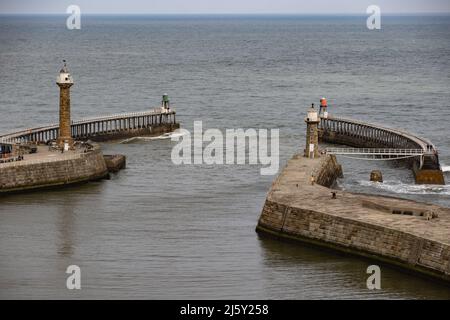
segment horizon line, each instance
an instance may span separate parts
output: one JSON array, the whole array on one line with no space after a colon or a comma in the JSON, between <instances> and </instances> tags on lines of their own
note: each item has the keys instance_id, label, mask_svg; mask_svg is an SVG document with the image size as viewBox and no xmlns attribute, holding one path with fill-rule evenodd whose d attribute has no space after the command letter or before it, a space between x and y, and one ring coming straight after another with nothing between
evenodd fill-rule
<instances>
[{"instance_id":1,"label":"horizon line","mask_svg":"<svg viewBox=\"0 0 450 320\"><path fill-rule=\"evenodd\" d=\"M176 12L138 13L139 12L119 13L86 12L85 14L82 10L82 15L109 15L113 16L124 15L122 16L131 15L141 16L150 15L160 16L175 15L183 16L196 15L202 15L206 16L210 15L221 16L243 15L258 16L269 15L292 16L366 16L369 14L363 13L347 12L325 13L316 13L312 12L308 13L294 12L295 13L279 12L263 12L259 13L251 12L224 12L226 13L214 12L207 13L205 12L190 12L186 13ZM381 15L421 16L419 15L450 15L450 11L446 11L444 12L385 12ZM36 12L0 12L0 15L52 15L65 16L70 14L63 12Z\"/></svg>"}]
</instances>

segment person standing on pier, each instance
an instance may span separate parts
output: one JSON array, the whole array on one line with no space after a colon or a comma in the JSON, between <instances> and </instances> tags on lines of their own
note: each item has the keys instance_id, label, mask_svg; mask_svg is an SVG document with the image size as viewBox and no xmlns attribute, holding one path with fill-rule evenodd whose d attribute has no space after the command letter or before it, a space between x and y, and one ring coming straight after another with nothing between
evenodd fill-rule
<instances>
[{"instance_id":1,"label":"person standing on pier","mask_svg":"<svg viewBox=\"0 0 450 320\"><path fill-rule=\"evenodd\" d=\"M319 116L325 116L327 112L327 101L325 97L324 97L320 99L320 103Z\"/></svg>"},{"instance_id":2,"label":"person standing on pier","mask_svg":"<svg viewBox=\"0 0 450 320\"><path fill-rule=\"evenodd\" d=\"M167 93L166 92L163 96L162 102L163 106L163 108L167 111L171 110L170 109L170 101L169 97Z\"/></svg>"}]
</instances>

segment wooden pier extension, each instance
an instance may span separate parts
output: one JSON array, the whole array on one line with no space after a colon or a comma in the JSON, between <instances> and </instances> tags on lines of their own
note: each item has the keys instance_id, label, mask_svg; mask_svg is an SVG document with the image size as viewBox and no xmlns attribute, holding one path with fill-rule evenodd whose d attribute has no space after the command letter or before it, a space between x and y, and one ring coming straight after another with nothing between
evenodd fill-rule
<instances>
[{"instance_id":1,"label":"wooden pier extension","mask_svg":"<svg viewBox=\"0 0 450 320\"><path fill-rule=\"evenodd\" d=\"M112 116L98 117L72 122L71 129L72 138L75 140L82 140L103 141L120 139L143 135L155 135L173 131L180 127L176 120L176 113L173 109L169 111L163 108L158 108L150 111L111 115ZM59 135L59 125L55 124L53 125L25 130L5 135L0 137L0 141L8 143L26 143L30 142L39 143L45 143L57 139Z\"/></svg>"},{"instance_id":2,"label":"wooden pier extension","mask_svg":"<svg viewBox=\"0 0 450 320\"><path fill-rule=\"evenodd\" d=\"M321 117L319 127L319 139L325 142L347 145L352 147L361 148L384 148L401 149L422 150L420 155L407 160L413 170L417 184L445 184L444 177L439 161L438 152L436 148L431 142L407 132L367 123L359 121L328 116L327 118Z\"/></svg>"}]
</instances>

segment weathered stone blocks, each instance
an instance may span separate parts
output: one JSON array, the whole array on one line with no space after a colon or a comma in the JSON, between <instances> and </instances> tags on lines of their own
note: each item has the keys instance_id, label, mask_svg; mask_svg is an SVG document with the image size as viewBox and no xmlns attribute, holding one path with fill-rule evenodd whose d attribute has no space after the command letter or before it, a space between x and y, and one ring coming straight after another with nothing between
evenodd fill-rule
<instances>
[{"instance_id":1,"label":"weathered stone blocks","mask_svg":"<svg viewBox=\"0 0 450 320\"><path fill-rule=\"evenodd\" d=\"M388 220L393 215L390 211L392 207L391 203L386 204L383 197L376 197L377 203L359 199L357 195L348 194L343 202L348 207L335 212L329 203L314 203L326 190L319 186L311 186L306 178L309 174L308 170L313 170L317 179L317 183L327 187L332 185L337 177L343 172L335 157L328 156L316 161L313 166L299 165L298 161L308 161L295 156L277 179L268 195L257 226L257 232L291 240L296 240L353 254L379 260L446 281L450 282L450 243L449 238L441 242L432 239L419 229L415 232L406 232L407 228L399 227L370 218L371 214ZM422 228L424 223L430 223L420 216L400 216L407 225L413 219L418 222L418 228ZM291 186L292 174L306 177L298 186ZM422 210L429 206L417 204L412 210ZM395 205L400 207L408 205L397 198ZM449 230L442 226L442 230L448 234ZM341 208L341 204L337 205L333 202L334 206ZM341 197L336 200L328 201L340 201ZM301 170L306 172L302 174Z\"/></svg>"},{"instance_id":2,"label":"weathered stone blocks","mask_svg":"<svg viewBox=\"0 0 450 320\"><path fill-rule=\"evenodd\" d=\"M26 163L18 165L0 166L0 193L23 191L33 189L51 187L83 182L105 178L109 174L102 153L99 149L95 149L88 152L74 154L66 159L57 159L53 161L45 161Z\"/></svg>"}]
</instances>

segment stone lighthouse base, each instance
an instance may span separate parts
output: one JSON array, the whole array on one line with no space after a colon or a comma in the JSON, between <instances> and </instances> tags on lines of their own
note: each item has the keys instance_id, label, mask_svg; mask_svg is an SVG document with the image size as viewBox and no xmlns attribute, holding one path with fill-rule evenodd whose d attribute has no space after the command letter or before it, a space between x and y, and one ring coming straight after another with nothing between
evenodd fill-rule
<instances>
[{"instance_id":1,"label":"stone lighthouse base","mask_svg":"<svg viewBox=\"0 0 450 320\"><path fill-rule=\"evenodd\" d=\"M0 193L19 192L43 188L49 188L68 185L102 179L108 177L109 173L102 153L99 147L95 145L90 150L82 149L78 149L62 153L58 151L49 151L47 147L39 146L36 154L25 155L24 160L4 164L0 164Z\"/></svg>"}]
</instances>

